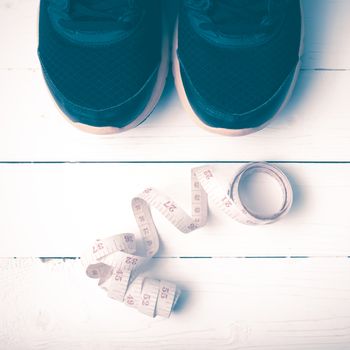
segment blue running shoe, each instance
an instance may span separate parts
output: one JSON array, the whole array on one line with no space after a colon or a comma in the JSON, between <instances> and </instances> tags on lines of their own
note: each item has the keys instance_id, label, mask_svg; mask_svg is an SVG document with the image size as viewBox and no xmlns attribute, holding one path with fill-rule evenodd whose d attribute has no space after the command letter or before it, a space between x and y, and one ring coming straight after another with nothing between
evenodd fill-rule
<instances>
[{"instance_id":1,"label":"blue running shoe","mask_svg":"<svg viewBox=\"0 0 350 350\"><path fill-rule=\"evenodd\" d=\"M164 87L168 71L168 63L169 53L167 36L164 29L161 0L41 0L39 26L39 47L38 52L46 82L59 107L76 125L85 130L98 133L108 133L122 131L136 126L146 119L158 102Z\"/></svg>"},{"instance_id":2,"label":"blue running shoe","mask_svg":"<svg viewBox=\"0 0 350 350\"><path fill-rule=\"evenodd\" d=\"M300 0L181 0L174 40L173 69L177 89L182 102L191 115L208 130L233 136L249 134L261 129L277 114L283 109L291 95L298 77L303 39L303 21Z\"/></svg>"}]
</instances>

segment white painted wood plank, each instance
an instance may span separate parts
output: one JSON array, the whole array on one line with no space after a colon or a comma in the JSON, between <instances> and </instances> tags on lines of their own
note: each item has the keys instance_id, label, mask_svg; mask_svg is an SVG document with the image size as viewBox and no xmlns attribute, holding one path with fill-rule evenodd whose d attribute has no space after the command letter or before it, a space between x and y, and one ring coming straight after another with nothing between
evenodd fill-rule
<instances>
[{"instance_id":1,"label":"white painted wood plank","mask_svg":"<svg viewBox=\"0 0 350 350\"><path fill-rule=\"evenodd\" d=\"M268 127L259 133L238 139L214 135L200 129L184 111L179 102L171 82L158 108L143 125L124 134L105 137L85 134L75 129L63 119L45 86L36 56L36 23L38 0L11 0L0 2L0 41L4 44L0 57L0 98L1 105L0 124L0 161L34 161L57 160L70 161L83 160L203 160L327 160L350 161L350 101L349 97L350 75L350 47L348 43L350 1L344 0L304 0L306 27L306 50L303 70L294 95L286 111Z\"/></svg>"},{"instance_id":2,"label":"white painted wood plank","mask_svg":"<svg viewBox=\"0 0 350 350\"><path fill-rule=\"evenodd\" d=\"M0 233L1 237L0 256L78 256L97 238L125 232L138 232L131 208L131 199L145 188L151 186L168 194L186 210L190 212L190 164L29 164L6 165L0 165ZM181 234L154 210L154 217L163 243L158 256L337 256L350 256L350 242L348 212L348 200L350 196L350 164L284 164L280 166L291 179L295 193L295 203L289 215L276 224L255 227L243 225L233 221L212 207L207 226L188 235ZM223 184L227 184L242 165L238 164L215 164L214 169L223 178Z\"/></svg>"},{"instance_id":3,"label":"white painted wood plank","mask_svg":"<svg viewBox=\"0 0 350 350\"><path fill-rule=\"evenodd\" d=\"M15 261L2 259L0 263L0 305L1 309L0 328L1 348L5 350L36 349L164 349L168 350L194 349L321 350L347 350L350 346L350 259L323 259L155 259L149 276L162 277L176 281L185 291L177 309L170 319L151 319L108 298L82 271L79 261L69 261L64 263L44 264L34 260L19 259Z\"/></svg>"},{"instance_id":4,"label":"white painted wood plank","mask_svg":"<svg viewBox=\"0 0 350 350\"><path fill-rule=\"evenodd\" d=\"M168 86L168 90L159 106L147 121L137 128L122 134L103 137L84 133L71 126L62 116L56 107L46 88L39 71L0 71L1 106L0 123L0 161L76 161L185 160L288 160L319 160L350 161L350 100L349 95L350 71L343 72L307 71L302 72L295 94L284 113L263 130L255 134L239 138L233 138L212 134L198 127L182 108L171 82Z\"/></svg>"}]
</instances>

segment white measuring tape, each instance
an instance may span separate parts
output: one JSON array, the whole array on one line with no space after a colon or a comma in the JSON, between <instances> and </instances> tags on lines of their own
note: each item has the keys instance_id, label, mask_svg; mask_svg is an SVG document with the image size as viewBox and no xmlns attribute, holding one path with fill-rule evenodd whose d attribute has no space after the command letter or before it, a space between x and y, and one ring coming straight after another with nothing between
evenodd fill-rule
<instances>
[{"instance_id":1,"label":"white measuring tape","mask_svg":"<svg viewBox=\"0 0 350 350\"><path fill-rule=\"evenodd\" d=\"M132 209L142 237L145 254L137 252L135 235L130 233L117 235L101 240L97 240L91 250L82 256L81 260L88 276L99 280L99 286L107 291L109 297L120 301L152 317L158 316L169 317L180 294L180 290L172 283L145 277L143 273L144 267L157 252L159 248L159 240L158 233L151 214L151 207L158 209L169 221L183 233L188 233L205 225L207 221L208 211L208 201L212 203L225 213L231 218L248 225L255 225L268 224L276 221L286 214L291 208L293 197L292 189L288 179L280 169L267 163L251 163L241 169L234 178L229 193L221 186L210 166L205 166L193 169L191 175L192 216L188 215L184 210L168 197L162 194L153 188L148 188L132 200ZM240 199L239 192L241 180L250 174L262 171L272 177L282 189L283 197L283 202L279 211L268 217L259 216L250 212Z\"/></svg>"}]
</instances>

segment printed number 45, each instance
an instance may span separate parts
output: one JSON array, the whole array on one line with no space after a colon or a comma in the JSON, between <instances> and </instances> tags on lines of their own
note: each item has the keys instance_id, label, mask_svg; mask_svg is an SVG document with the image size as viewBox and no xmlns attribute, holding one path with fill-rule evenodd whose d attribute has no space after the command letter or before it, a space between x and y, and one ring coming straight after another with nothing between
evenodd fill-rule
<instances>
[{"instance_id":1,"label":"printed number 45","mask_svg":"<svg viewBox=\"0 0 350 350\"><path fill-rule=\"evenodd\" d=\"M96 242L96 243L93 247L93 252L94 254L98 252L99 251L104 249L104 246L102 242Z\"/></svg>"}]
</instances>

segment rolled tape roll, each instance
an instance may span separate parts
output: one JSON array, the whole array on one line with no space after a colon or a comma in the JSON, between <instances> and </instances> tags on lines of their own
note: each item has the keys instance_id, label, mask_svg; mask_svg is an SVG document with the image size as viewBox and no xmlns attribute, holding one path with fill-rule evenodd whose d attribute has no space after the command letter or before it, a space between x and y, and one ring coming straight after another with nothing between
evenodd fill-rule
<instances>
[{"instance_id":1,"label":"rolled tape roll","mask_svg":"<svg viewBox=\"0 0 350 350\"><path fill-rule=\"evenodd\" d=\"M229 193L222 187L210 166L205 166L192 169L191 180L192 215L188 215L181 207L170 198L153 188L147 188L132 200L132 208L142 239L145 250L144 254L137 252L135 235L131 233L121 234L104 239L97 240L90 250L80 258L88 276L99 280L98 285L107 291L108 296L136 309L145 314L152 317L158 316L169 317L180 295L180 291L174 283L147 278L143 273L149 261L157 252L159 248L159 239L157 230L151 214L151 207L155 208L163 215L179 230L184 233L188 233L205 225L208 219L208 200L231 218L244 224L253 225L259 225L268 224L276 221L288 213L292 205L293 193L289 180L281 170L271 164L260 162L247 164L234 176ZM239 190L242 179L251 174L258 172L265 173L273 178L284 194L281 208L271 216L263 217L250 212L240 199Z\"/></svg>"}]
</instances>

